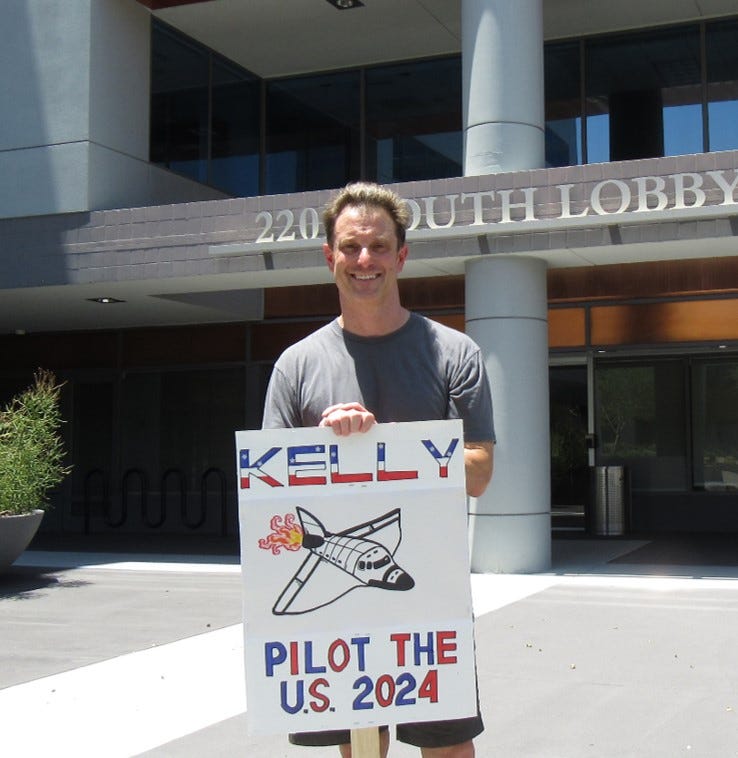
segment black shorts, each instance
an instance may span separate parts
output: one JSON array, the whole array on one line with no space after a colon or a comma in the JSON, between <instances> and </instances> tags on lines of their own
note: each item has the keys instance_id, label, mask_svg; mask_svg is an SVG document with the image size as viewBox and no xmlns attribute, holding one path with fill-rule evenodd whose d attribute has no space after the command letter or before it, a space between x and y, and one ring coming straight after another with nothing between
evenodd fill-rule
<instances>
[{"instance_id":1,"label":"black shorts","mask_svg":"<svg viewBox=\"0 0 738 758\"><path fill-rule=\"evenodd\" d=\"M467 742L482 733L484 726L481 714L474 717L433 722L421 722L396 725L396 736L399 741L418 747L434 748L439 747L446 747ZM334 730L319 732L301 732L288 735L291 744L306 746L324 746L346 744L350 743L350 730ZM381 730L388 730L385 725Z\"/></svg>"}]
</instances>

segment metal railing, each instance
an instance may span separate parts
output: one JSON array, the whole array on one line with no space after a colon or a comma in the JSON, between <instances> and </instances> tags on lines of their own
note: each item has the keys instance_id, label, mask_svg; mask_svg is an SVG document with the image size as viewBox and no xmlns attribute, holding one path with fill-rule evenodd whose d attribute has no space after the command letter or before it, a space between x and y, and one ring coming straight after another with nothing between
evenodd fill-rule
<instances>
[{"instance_id":1,"label":"metal railing","mask_svg":"<svg viewBox=\"0 0 738 758\"><path fill-rule=\"evenodd\" d=\"M151 492L148 474L140 468L128 468L121 477L119 514L115 517L112 511L113 503L110 492L109 476L101 469L93 469L86 473L83 484L83 503L84 535L92 532L93 509L96 503L101 506L105 524L114 530L128 524L133 499L137 492L141 523L151 530L160 529L169 520L168 505L173 493L179 500L180 523L192 532L201 528L206 522L211 498L215 497L215 506L220 512L220 534L224 537L228 534L227 511L227 480L224 472L219 467L210 467L200 477L199 507L193 514L189 503L186 476L180 468L170 468L162 473L159 483L159 503L158 514L153 514L150 506ZM208 485L215 477L216 487L211 490Z\"/></svg>"},{"instance_id":2,"label":"metal railing","mask_svg":"<svg viewBox=\"0 0 738 758\"><path fill-rule=\"evenodd\" d=\"M120 523L116 524L111 524L107 522L109 526L119 527L123 525L127 520L130 486L130 479L135 476L139 478L140 507L143 521L146 522L146 517L148 498L148 478L145 472L140 469L134 468L126 471L122 479L121 490L121 503L122 519Z\"/></svg>"}]
</instances>

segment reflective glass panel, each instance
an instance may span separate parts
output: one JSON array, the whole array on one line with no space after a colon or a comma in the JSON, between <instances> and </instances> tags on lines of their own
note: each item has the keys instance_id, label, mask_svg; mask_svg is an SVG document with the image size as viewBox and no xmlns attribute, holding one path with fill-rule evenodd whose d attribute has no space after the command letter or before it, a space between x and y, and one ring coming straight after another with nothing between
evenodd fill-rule
<instances>
[{"instance_id":1,"label":"reflective glass panel","mask_svg":"<svg viewBox=\"0 0 738 758\"><path fill-rule=\"evenodd\" d=\"M604 110L606 106L601 99L594 99L588 98L587 102L586 131L587 138L586 159L588 163L601 163L610 161L610 134L608 113Z\"/></svg>"},{"instance_id":2,"label":"reflective glass panel","mask_svg":"<svg viewBox=\"0 0 738 758\"><path fill-rule=\"evenodd\" d=\"M366 177L383 183L461 176L463 144L461 104L461 57L453 57L435 60L372 68L366 71Z\"/></svg>"},{"instance_id":3,"label":"reflective glass panel","mask_svg":"<svg viewBox=\"0 0 738 758\"><path fill-rule=\"evenodd\" d=\"M161 25L152 24L151 126L150 160L201 182L207 182L209 56L207 51Z\"/></svg>"},{"instance_id":4,"label":"reflective glass panel","mask_svg":"<svg viewBox=\"0 0 738 758\"><path fill-rule=\"evenodd\" d=\"M549 369L550 442L551 448L551 482L552 526L584 528L583 518L589 495L589 478L588 455L586 442L588 414L587 389L587 366L556 366Z\"/></svg>"},{"instance_id":5,"label":"reflective glass panel","mask_svg":"<svg viewBox=\"0 0 738 758\"><path fill-rule=\"evenodd\" d=\"M545 146L547 167L582 164L580 74L580 46L578 41L547 45L544 51L545 63Z\"/></svg>"},{"instance_id":6,"label":"reflective glass panel","mask_svg":"<svg viewBox=\"0 0 738 758\"><path fill-rule=\"evenodd\" d=\"M738 490L738 360L725 361L698 361L692 366L693 444L693 478L695 488L710 490Z\"/></svg>"},{"instance_id":7,"label":"reflective glass panel","mask_svg":"<svg viewBox=\"0 0 738 758\"><path fill-rule=\"evenodd\" d=\"M360 74L355 71L277 80L267 83L267 121L266 194L304 191L336 187L360 178L359 139L360 107Z\"/></svg>"},{"instance_id":8,"label":"reflective glass panel","mask_svg":"<svg viewBox=\"0 0 738 758\"><path fill-rule=\"evenodd\" d=\"M702 106L700 102L700 87L692 87L676 88L669 93L671 104L665 103L663 110L664 134L664 155L680 155L698 153L703 151L702 138ZM680 96L684 102L679 102Z\"/></svg>"},{"instance_id":9,"label":"reflective glass panel","mask_svg":"<svg viewBox=\"0 0 738 758\"><path fill-rule=\"evenodd\" d=\"M738 149L738 21L708 24L706 30L707 86L709 130L709 150L714 151Z\"/></svg>"},{"instance_id":10,"label":"reflective glass panel","mask_svg":"<svg viewBox=\"0 0 738 758\"><path fill-rule=\"evenodd\" d=\"M629 469L633 490L651 491L684 490L686 485L686 451L685 388L683 364L680 360L666 360L640 364L597 365L595 373L595 390L597 438L597 465L625 465Z\"/></svg>"},{"instance_id":11,"label":"reflective glass panel","mask_svg":"<svg viewBox=\"0 0 738 758\"><path fill-rule=\"evenodd\" d=\"M698 26L688 26L643 33L613 36L588 41L586 48L586 81L587 161L592 162L624 160L703 151L700 85L700 43Z\"/></svg>"},{"instance_id":12,"label":"reflective glass panel","mask_svg":"<svg viewBox=\"0 0 738 758\"><path fill-rule=\"evenodd\" d=\"M234 195L251 196L259 194L259 129L260 85L258 79L240 68L214 58L212 79L211 156L209 175L209 183Z\"/></svg>"}]
</instances>

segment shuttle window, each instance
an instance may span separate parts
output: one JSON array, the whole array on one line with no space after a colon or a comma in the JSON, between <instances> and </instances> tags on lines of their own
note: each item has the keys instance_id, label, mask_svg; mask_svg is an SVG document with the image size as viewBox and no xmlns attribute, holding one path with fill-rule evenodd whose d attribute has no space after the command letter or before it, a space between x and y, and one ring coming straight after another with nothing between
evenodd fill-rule
<instances>
[{"instance_id":1,"label":"shuttle window","mask_svg":"<svg viewBox=\"0 0 738 758\"><path fill-rule=\"evenodd\" d=\"M374 568L381 568L387 565L389 565L390 561L390 560L389 556L384 556L383 558L378 561L374 563Z\"/></svg>"}]
</instances>

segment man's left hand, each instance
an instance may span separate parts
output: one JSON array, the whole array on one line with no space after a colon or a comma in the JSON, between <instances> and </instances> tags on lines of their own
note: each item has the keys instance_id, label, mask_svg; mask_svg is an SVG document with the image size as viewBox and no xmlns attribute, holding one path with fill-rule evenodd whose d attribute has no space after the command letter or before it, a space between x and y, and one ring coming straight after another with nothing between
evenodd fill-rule
<instances>
[{"instance_id":1,"label":"man's left hand","mask_svg":"<svg viewBox=\"0 0 738 758\"><path fill-rule=\"evenodd\" d=\"M319 426L332 428L337 435L343 436L358 432L362 433L368 431L376 422L374 415L357 402L335 404L325 409L322 414L322 418Z\"/></svg>"}]
</instances>

